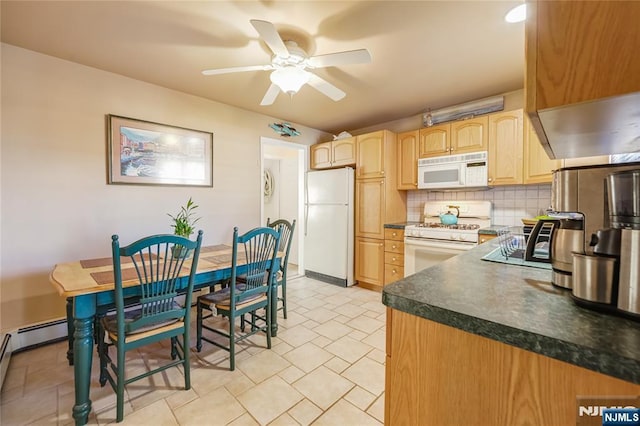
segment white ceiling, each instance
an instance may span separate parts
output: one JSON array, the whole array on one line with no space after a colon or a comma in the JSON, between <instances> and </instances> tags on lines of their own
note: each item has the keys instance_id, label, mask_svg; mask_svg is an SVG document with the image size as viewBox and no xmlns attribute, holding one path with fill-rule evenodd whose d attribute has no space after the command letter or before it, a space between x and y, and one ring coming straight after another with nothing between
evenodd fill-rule
<instances>
[{"instance_id":1,"label":"white ceiling","mask_svg":"<svg viewBox=\"0 0 640 426\"><path fill-rule=\"evenodd\" d=\"M424 111L457 104L522 88L524 73L524 24L506 24L503 18L506 12L521 1L133 1L1 1L1 37L3 42L180 91L336 134L418 114ZM335 102L306 85L293 98L281 93L272 106L259 106L260 102L270 84L268 71L259 71L210 76L200 74L203 69L269 64L271 53L250 23L251 18L273 22L283 38L295 40L310 56L366 48L373 58L371 63L319 69L313 71L348 94L343 100Z\"/></svg>"}]
</instances>

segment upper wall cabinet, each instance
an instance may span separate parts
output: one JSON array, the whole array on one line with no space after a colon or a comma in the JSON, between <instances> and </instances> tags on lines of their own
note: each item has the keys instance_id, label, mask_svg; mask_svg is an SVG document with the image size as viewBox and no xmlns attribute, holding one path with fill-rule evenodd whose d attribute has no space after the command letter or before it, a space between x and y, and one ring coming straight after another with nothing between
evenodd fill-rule
<instances>
[{"instance_id":1,"label":"upper wall cabinet","mask_svg":"<svg viewBox=\"0 0 640 426\"><path fill-rule=\"evenodd\" d=\"M450 153L450 141L451 127L450 123L446 123L430 127L419 129L419 158L423 158L447 155Z\"/></svg>"},{"instance_id":2,"label":"upper wall cabinet","mask_svg":"<svg viewBox=\"0 0 640 426\"><path fill-rule=\"evenodd\" d=\"M387 130L382 130L362 135L356 136L357 147L356 178L360 179L371 178L384 178L389 170L395 172L396 163L395 140L395 135Z\"/></svg>"},{"instance_id":3,"label":"upper wall cabinet","mask_svg":"<svg viewBox=\"0 0 640 426\"><path fill-rule=\"evenodd\" d=\"M632 152L637 150L637 141L640 134L637 118L640 114L640 56L637 51L640 44L640 1L528 1L526 28L526 65L525 100L526 110L545 149L552 158L570 158Z\"/></svg>"},{"instance_id":4,"label":"upper wall cabinet","mask_svg":"<svg viewBox=\"0 0 640 426\"><path fill-rule=\"evenodd\" d=\"M341 167L349 165L354 165L356 162L356 137L349 138L315 144L310 147L310 169L321 169L326 168Z\"/></svg>"},{"instance_id":5,"label":"upper wall cabinet","mask_svg":"<svg viewBox=\"0 0 640 426\"><path fill-rule=\"evenodd\" d=\"M486 115L479 117L458 121L451 122L451 154L454 155L465 153L481 151L486 151L488 147L488 118Z\"/></svg>"},{"instance_id":6,"label":"upper wall cabinet","mask_svg":"<svg viewBox=\"0 0 640 426\"><path fill-rule=\"evenodd\" d=\"M435 157L445 155L455 155L465 153L481 151L486 151L488 144L488 120L487 116L482 116L464 120L456 121L420 129L419 158Z\"/></svg>"},{"instance_id":7,"label":"upper wall cabinet","mask_svg":"<svg viewBox=\"0 0 640 426\"><path fill-rule=\"evenodd\" d=\"M523 109L504 112L489 115L488 172L488 180L490 185L510 185L522 183L523 147L523 128L522 123Z\"/></svg>"},{"instance_id":8,"label":"upper wall cabinet","mask_svg":"<svg viewBox=\"0 0 640 426\"><path fill-rule=\"evenodd\" d=\"M527 117L524 117L524 157L523 184L552 183L553 171L562 167L562 160L550 159L544 150L536 134Z\"/></svg>"},{"instance_id":9,"label":"upper wall cabinet","mask_svg":"<svg viewBox=\"0 0 640 426\"><path fill-rule=\"evenodd\" d=\"M419 130L412 131L397 134L397 151L398 165L397 170L398 176L397 185L397 189L402 190L408 190L417 189L417 165L419 138Z\"/></svg>"}]
</instances>

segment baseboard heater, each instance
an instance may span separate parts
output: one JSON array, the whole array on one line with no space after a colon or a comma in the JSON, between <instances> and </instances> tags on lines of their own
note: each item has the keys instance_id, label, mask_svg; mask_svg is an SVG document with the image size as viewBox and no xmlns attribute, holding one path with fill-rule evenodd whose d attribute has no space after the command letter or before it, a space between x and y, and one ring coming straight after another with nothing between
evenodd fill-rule
<instances>
[{"instance_id":1,"label":"baseboard heater","mask_svg":"<svg viewBox=\"0 0 640 426\"><path fill-rule=\"evenodd\" d=\"M0 351L0 390L4 382L5 377L12 355L19 352L62 340L67 338L67 325L66 318L33 325L25 327L6 333L2 334L2 345Z\"/></svg>"},{"instance_id":2,"label":"baseboard heater","mask_svg":"<svg viewBox=\"0 0 640 426\"><path fill-rule=\"evenodd\" d=\"M2 343L0 349L0 388L1 390L7 372L12 352L11 343L12 337L12 333L8 333L2 335Z\"/></svg>"}]
</instances>

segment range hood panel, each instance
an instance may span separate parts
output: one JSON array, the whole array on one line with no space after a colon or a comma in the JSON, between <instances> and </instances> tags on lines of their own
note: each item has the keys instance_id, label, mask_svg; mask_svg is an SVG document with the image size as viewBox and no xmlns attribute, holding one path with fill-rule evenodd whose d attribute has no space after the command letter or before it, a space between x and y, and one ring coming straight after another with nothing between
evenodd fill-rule
<instances>
[{"instance_id":1,"label":"range hood panel","mask_svg":"<svg viewBox=\"0 0 640 426\"><path fill-rule=\"evenodd\" d=\"M537 113L544 135L538 135L549 157L558 159L640 152L640 91L629 94L540 110Z\"/></svg>"}]
</instances>

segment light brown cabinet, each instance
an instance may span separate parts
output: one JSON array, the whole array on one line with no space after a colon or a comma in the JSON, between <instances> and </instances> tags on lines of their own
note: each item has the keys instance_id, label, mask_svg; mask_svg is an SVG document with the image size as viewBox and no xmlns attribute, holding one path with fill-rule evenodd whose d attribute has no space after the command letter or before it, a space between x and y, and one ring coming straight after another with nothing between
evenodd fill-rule
<instances>
[{"instance_id":1,"label":"light brown cabinet","mask_svg":"<svg viewBox=\"0 0 640 426\"><path fill-rule=\"evenodd\" d=\"M481 151L486 151L488 147L488 116L475 117L475 118L451 122L451 147L450 154L455 155L465 153Z\"/></svg>"},{"instance_id":2,"label":"light brown cabinet","mask_svg":"<svg viewBox=\"0 0 640 426\"><path fill-rule=\"evenodd\" d=\"M362 135L356 137L357 150L356 175L356 179L377 178L385 178L386 170L389 166L388 162L385 157L392 154L395 159L395 135L389 131L384 130Z\"/></svg>"},{"instance_id":3,"label":"light brown cabinet","mask_svg":"<svg viewBox=\"0 0 640 426\"><path fill-rule=\"evenodd\" d=\"M481 244L491 240L498 237L497 236L496 234L478 234L479 244Z\"/></svg>"},{"instance_id":4,"label":"light brown cabinet","mask_svg":"<svg viewBox=\"0 0 640 426\"><path fill-rule=\"evenodd\" d=\"M450 141L451 129L450 123L446 123L430 127L419 129L419 147L418 158L425 158L446 155L450 154L451 145Z\"/></svg>"},{"instance_id":5,"label":"light brown cabinet","mask_svg":"<svg viewBox=\"0 0 640 426\"><path fill-rule=\"evenodd\" d=\"M637 51L640 41L640 6L637 2L593 1L568 2L529 1L526 25L526 100L528 112L591 101L640 91L640 58ZM595 34L585 38L595 27L601 29Z\"/></svg>"},{"instance_id":6,"label":"light brown cabinet","mask_svg":"<svg viewBox=\"0 0 640 426\"><path fill-rule=\"evenodd\" d=\"M337 140L310 145L310 169L322 169L327 168L342 167L356 164L356 137Z\"/></svg>"},{"instance_id":7,"label":"light brown cabinet","mask_svg":"<svg viewBox=\"0 0 640 426\"><path fill-rule=\"evenodd\" d=\"M499 425L577 425L576 395L583 395L639 395L640 385L625 381L497 341L396 310L387 308L385 380L385 415L384 424L388 426L425 424L425 419L438 419L449 425L474 424Z\"/></svg>"},{"instance_id":8,"label":"light brown cabinet","mask_svg":"<svg viewBox=\"0 0 640 426\"><path fill-rule=\"evenodd\" d=\"M636 121L628 118L640 114L640 56L637 51L640 44L640 1L536 1L528 0L525 27L526 76L525 81L525 108L546 151L554 158L563 158L627 152L634 139L640 136ZM567 128L580 137L567 137Z\"/></svg>"},{"instance_id":9,"label":"light brown cabinet","mask_svg":"<svg viewBox=\"0 0 640 426\"><path fill-rule=\"evenodd\" d=\"M446 123L426 128L420 129L419 158L435 157L445 155L454 155L487 150L488 142L488 122L487 115L470 119L463 120Z\"/></svg>"},{"instance_id":10,"label":"light brown cabinet","mask_svg":"<svg viewBox=\"0 0 640 426\"><path fill-rule=\"evenodd\" d=\"M528 118L524 116L524 148L523 183L527 184L552 183L553 171L562 167L562 161L551 159L544 150Z\"/></svg>"},{"instance_id":11,"label":"light brown cabinet","mask_svg":"<svg viewBox=\"0 0 640 426\"><path fill-rule=\"evenodd\" d=\"M386 285L396 281L404 277L404 229L389 228L385 228L384 257L384 285Z\"/></svg>"},{"instance_id":12,"label":"light brown cabinet","mask_svg":"<svg viewBox=\"0 0 640 426\"><path fill-rule=\"evenodd\" d=\"M380 239L384 239L384 234L386 194L386 184L385 179L378 178L372 179L357 179L355 193L356 200L354 205L358 206L356 210L356 217L355 232L356 236Z\"/></svg>"},{"instance_id":13,"label":"light brown cabinet","mask_svg":"<svg viewBox=\"0 0 640 426\"><path fill-rule=\"evenodd\" d=\"M397 175L397 189L402 190L408 190L417 189L417 166L419 139L419 130L412 131L401 133L397 135L397 154L398 160Z\"/></svg>"},{"instance_id":14,"label":"light brown cabinet","mask_svg":"<svg viewBox=\"0 0 640 426\"><path fill-rule=\"evenodd\" d=\"M396 146L396 134L384 130L356 136L357 150L355 205L355 231L356 239L355 278L359 285L363 287L381 291L385 280L384 233L384 223L402 222L406 220L406 192L397 190L398 150Z\"/></svg>"},{"instance_id":15,"label":"light brown cabinet","mask_svg":"<svg viewBox=\"0 0 640 426\"><path fill-rule=\"evenodd\" d=\"M490 186L522 184L523 154L523 128L522 124L523 114L522 108L518 110L490 114L488 117L489 129L488 158L488 181Z\"/></svg>"},{"instance_id":16,"label":"light brown cabinet","mask_svg":"<svg viewBox=\"0 0 640 426\"><path fill-rule=\"evenodd\" d=\"M355 264L355 275L359 286L375 290L381 290L384 284L384 240L356 237L355 252L356 261Z\"/></svg>"}]
</instances>

